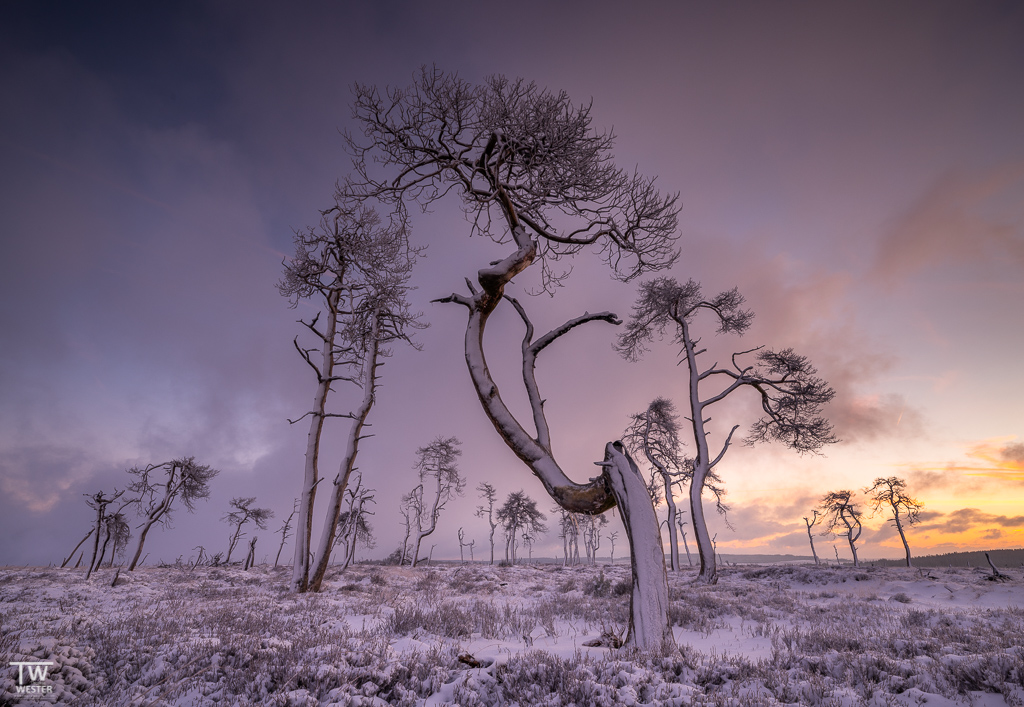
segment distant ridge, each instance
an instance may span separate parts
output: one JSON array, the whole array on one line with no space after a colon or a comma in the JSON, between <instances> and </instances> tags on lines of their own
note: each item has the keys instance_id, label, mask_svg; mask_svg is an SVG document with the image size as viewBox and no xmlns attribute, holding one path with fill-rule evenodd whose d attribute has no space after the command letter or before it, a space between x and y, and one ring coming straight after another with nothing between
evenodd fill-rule
<instances>
[{"instance_id":1,"label":"distant ridge","mask_svg":"<svg viewBox=\"0 0 1024 707\"><path fill-rule=\"evenodd\" d=\"M912 564L917 567L981 567L988 570L988 564L985 557L985 551L966 551L934 555L912 556ZM1024 566L1024 548L1002 549L988 551L993 563L998 567L1010 568ZM901 559L895 560L870 560L871 565L891 567L896 566L905 566L905 560Z\"/></svg>"}]
</instances>

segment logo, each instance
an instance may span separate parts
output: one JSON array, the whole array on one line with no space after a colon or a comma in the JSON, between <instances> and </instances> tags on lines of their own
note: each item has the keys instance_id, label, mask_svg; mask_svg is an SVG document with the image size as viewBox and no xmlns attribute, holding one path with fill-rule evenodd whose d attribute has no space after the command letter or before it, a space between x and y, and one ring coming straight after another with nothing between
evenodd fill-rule
<instances>
[{"instance_id":1,"label":"logo","mask_svg":"<svg viewBox=\"0 0 1024 707\"><path fill-rule=\"evenodd\" d=\"M9 666L18 666L18 683L15 689L17 694L27 696L41 696L53 694L53 685L36 684L46 681L49 669L56 664L52 661L17 661L9 663ZM26 685L26 676L28 681Z\"/></svg>"}]
</instances>

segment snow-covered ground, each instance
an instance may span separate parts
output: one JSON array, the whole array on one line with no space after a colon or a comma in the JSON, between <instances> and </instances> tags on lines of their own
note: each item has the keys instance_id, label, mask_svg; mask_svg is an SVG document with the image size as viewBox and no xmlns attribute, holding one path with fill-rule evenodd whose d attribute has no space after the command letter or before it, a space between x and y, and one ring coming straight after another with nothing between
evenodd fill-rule
<instances>
[{"instance_id":1,"label":"snow-covered ground","mask_svg":"<svg viewBox=\"0 0 1024 707\"><path fill-rule=\"evenodd\" d=\"M646 654L587 644L609 644L624 631L629 609L628 567L490 566L477 564L406 568L361 565L328 577L323 594L294 596L285 592L289 569L222 567L141 568L111 584L115 571L105 569L86 582L83 570L23 568L0 569L0 651L6 669L0 682L0 704L50 701L110 705L705 705L952 705L1024 705L1024 578L1020 569L1009 569L1006 581L994 581L981 569L928 570L798 566L728 566L715 587L693 585L694 570L670 577L671 613L678 650ZM18 662L53 661L46 680L33 683L50 693L18 697Z\"/></svg>"}]
</instances>

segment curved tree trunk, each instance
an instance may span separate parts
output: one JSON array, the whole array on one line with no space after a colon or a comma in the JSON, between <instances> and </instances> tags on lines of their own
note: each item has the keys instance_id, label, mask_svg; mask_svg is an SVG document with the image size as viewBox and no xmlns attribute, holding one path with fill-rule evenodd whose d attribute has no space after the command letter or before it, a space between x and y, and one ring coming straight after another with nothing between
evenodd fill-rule
<instances>
[{"instance_id":1,"label":"curved tree trunk","mask_svg":"<svg viewBox=\"0 0 1024 707\"><path fill-rule=\"evenodd\" d=\"M817 556L813 541L813 536L811 530L811 524L807 523L807 531L810 545L812 552L813 557L816 565L819 565L820 563L818 556Z\"/></svg>"},{"instance_id":2,"label":"curved tree trunk","mask_svg":"<svg viewBox=\"0 0 1024 707\"><path fill-rule=\"evenodd\" d=\"M902 541L905 550L906 562L906 567L912 567L912 562L911 553L908 542L907 542L904 529L901 522L898 511L894 509L894 519Z\"/></svg>"},{"instance_id":3,"label":"curved tree trunk","mask_svg":"<svg viewBox=\"0 0 1024 707\"><path fill-rule=\"evenodd\" d=\"M666 566L659 522L641 473L620 443L607 443L603 466L607 480L618 505L630 544L631 552L632 586L628 635L625 645L651 649L667 643L674 643L672 632L667 620L669 601Z\"/></svg>"},{"instance_id":4,"label":"curved tree trunk","mask_svg":"<svg viewBox=\"0 0 1024 707\"><path fill-rule=\"evenodd\" d=\"M472 297L453 295L442 300L462 304L470 309L465 338L465 356L472 382L487 416L505 443L531 470L554 501L565 510L596 515L619 504L634 564L634 577L628 645L654 650L673 638L668 624L667 575L658 521L646 486L635 471L635 466L618 443L607 444L604 473L585 484L575 483L566 476L553 457L549 430L535 376L535 360L540 351L560 336L583 323L596 320L621 323L613 313L586 314L570 321L534 341L532 324L517 301L510 299L524 321L527 330L523 342L523 375L537 432L536 437L530 435L506 407L489 372L483 346L483 340L487 319L503 297L504 286L532 263L538 247L511 212L507 210L513 237L518 251L478 273L479 292L472 288ZM634 490L634 480L640 490Z\"/></svg>"}]
</instances>

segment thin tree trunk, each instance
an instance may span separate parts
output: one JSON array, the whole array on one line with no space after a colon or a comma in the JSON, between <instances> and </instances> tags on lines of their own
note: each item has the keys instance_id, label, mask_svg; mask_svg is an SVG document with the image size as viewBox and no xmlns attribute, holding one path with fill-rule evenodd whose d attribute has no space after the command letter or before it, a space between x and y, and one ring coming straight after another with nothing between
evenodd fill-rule
<instances>
[{"instance_id":1,"label":"thin tree trunk","mask_svg":"<svg viewBox=\"0 0 1024 707\"><path fill-rule=\"evenodd\" d=\"M64 568L73 557L75 552L77 552L82 545L90 538L95 531L95 528L91 529L75 547L66 559L62 563L60 567Z\"/></svg>"},{"instance_id":2,"label":"thin tree trunk","mask_svg":"<svg viewBox=\"0 0 1024 707\"><path fill-rule=\"evenodd\" d=\"M911 553L899 515L898 511L894 509L894 519L905 549L906 563L906 567L912 567L912 562Z\"/></svg>"},{"instance_id":3,"label":"thin tree trunk","mask_svg":"<svg viewBox=\"0 0 1024 707\"><path fill-rule=\"evenodd\" d=\"M92 554L87 572L86 579L89 579L95 567L95 562L98 550L103 518L104 516L105 505L98 503L96 524L95 529L95 534Z\"/></svg>"},{"instance_id":4,"label":"thin tree trunk","mask_svg":"<svg viewBox=\"0 0 1024 707\"><path fill-rule=\"evenodd\" d=\"M369 349L365 355L361 385L364 392L364 397L359 407L353 414L353 419L349 431L345 454L333 487L326 518L316 556L315 565L309 581L309 589L315 592L320 591L335 539L345 490L350 476L353 470L358 452L358 447L367 418L375 400L376 372L378 365L379 342L378 337L380 324L375 315L368 341Z\"/></svg>"},{"instance_id":5,"label":"thin tree trunk","mask_svg":"<svg viewBox=\"0 0 1024 707\"><path fill-rule=\"evenodd\" d=\"M341 294L340 290L332 290L327 297L328 320L323 338L323 353L317 389L314 398L312 414L307 440L302 491L299 503L292 577L290 588L292 592L306 592L309 585L311 550L312 520L317 486L319 479L319 452L326 411L327 398L331 389L335 359L334 354L339 302Z\"/></svg>"},{"instance_id":6,"label":"thin tree trunk","mask_svg":"<svg viewBox=\"0 0 1024 707\"><path fill-rule=\"evenodd\" d=\"M813 536L811 530L812 525L808 521L807 526L807 531L809 539L810 545L816 566L820 564L819 558L816 553L813 541Z\"/></svg>"}]
</instances>

